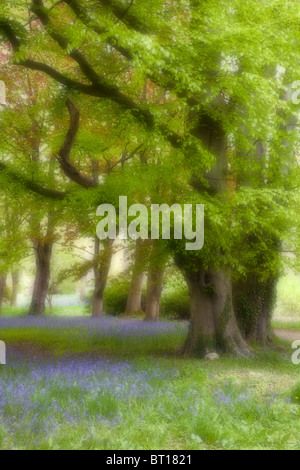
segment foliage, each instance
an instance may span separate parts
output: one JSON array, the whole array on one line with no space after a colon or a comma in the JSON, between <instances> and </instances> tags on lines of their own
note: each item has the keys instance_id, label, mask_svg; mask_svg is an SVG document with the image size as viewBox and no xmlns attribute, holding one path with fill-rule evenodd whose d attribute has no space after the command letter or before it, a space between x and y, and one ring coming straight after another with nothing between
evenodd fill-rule
<instances>
[{"instance_id":1,"label":"foliage","mask_svg":"<svg viewBox=\"0 0 300 470\"><path fill-rule=\"evenodd\" d=\"M180 320L188 320L190 317L190 300L187 286L184 280L177 271L175 274L169 274L166 279L162 295L160 312L161 318L164 318Z\"/></svg>"},{"instance_id":2,"label":"foliage","mask_svg":"<svg viewBox=\"0 0 300 470\"><path fill-rule=\"evenodd\" d=\"M277 288L278 291L277 298L278 296L277 303L274 313L275 317L295 317L295 319L300 316L300 293L299 280L298 276L294 275L290 273L280 279Z\"/></svg>"},{"instance_id":3,"label":"foliage","mask_svg":"<svg viewBox=\"0 0 300 470\"><path fill-rule=\"evenodd\" d=\"M116 279L110 281L105 291L104 296L104 312L109 315L118 316L124 314L125 311L129 288L129 281L125 276L122 280Z\"/></svg>"},{"instance_id":4,"label":"foliage","mask_svg":"<svg viewBox=\"0 0 300 470\"><path fill-rule=\"evenodd\" d=\"M94 213L97 202L116 202L119 194L127 194L134 201L197 202L206 204L206 244L201 256L205 263L226 264L232 267L237 277L246 275L248 270L254 270L266 277L280 268L283 260L270 242L274 236L281 240L287 235L289 246L297 243L297 225L293 207L298 203L294 188L298 170L293 150L298 138L293 131L285 132L296 110L290 99L283 99L290 83L298 79L298 48L290 46L298 41L299 31L297 25L299 13L295 2L275 0L263 3L253 0L247 2L177 1L167 5L161 0L139 5L131 4L128 10L119 1L80 2L79 15L77 2L69 0L61 3L32 1L31 9L43 25L24 31L22 18L28 3L20 1L13 7L5 1L1 29L6 38L8 26L21 42L21 46L15 47L13 61L26 67L34 80L40 79L44 86L43 96L30 108L41 113L50 99L52 104L46 120L55 124L55 132L44 131L47 143L55 153L62 138L66 113L63 109L66 95L71 97L81 109L81 127L72 151L72 160L81 171L91 175L91 159L100 163L101 185L97 190L81 191L73 184L64 215L68 219L71 214L82 234L94 233ZM220 194L210 193L208 173L216 164L216 157L195 135L195 129L203 117L223 129L228 139L228 189ZM121 161L140 145L143 152L143 163L134 157L123 165ZM39 182L50 184L45 169L47 161L39 164ZM189 184L192 174L201 184L202 190L191 191ZM20 121L23 135L30 123L24 112ZM265 149L261 158L257 158L256 142L263 142ZM54 76L62 88L56 89L46 75ZM65 179L57 174L56 185L63 190ZM61 77L46 68L50 64L62 71ZM40 57L40 67L30 61L35 52ZM147 16L149 8L160 14ZM91 88L87 90L84 79L91 81ZM11 152L8 158L19 168ZM178 243L174 250L181 252L182 246ZM185 262L192 265L194 261L192 257ZM263 252L263 263L257 262ZM86 214L85 221L81 216L83 209ZM247 243L247 251L239 249ZM82 67L83 59L89 67ZM248 243L254 236L256 243Z\"/></svg>"}]
</instances>

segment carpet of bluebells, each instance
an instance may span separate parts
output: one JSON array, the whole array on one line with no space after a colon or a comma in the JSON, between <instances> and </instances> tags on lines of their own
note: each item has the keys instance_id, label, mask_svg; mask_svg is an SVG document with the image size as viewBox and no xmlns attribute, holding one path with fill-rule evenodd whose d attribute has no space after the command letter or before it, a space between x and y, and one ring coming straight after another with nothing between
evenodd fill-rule
<instances>
[{"instance_id":1,"label":"carpet of bluebells","mask_svg":"<svg viewBox=\"0 0 300 470\"><path fill-rule=\"evenodd\" d=\"M149 324L136 320L121 320L106 318L100 320L80 319L9 319L1 318L0 323L0 338L6 341L8 347L7 366L0 366L0 449L157 449L293 449L300 449L300 409L292 392L298 377L298 369L292 365L288 354L280 354L274 350L261 351L257 357L252 359L227 357L213 363L190 359L182 359L176 354L186 335L187 324L172 322Z\"/></svg>"}]
</instances>

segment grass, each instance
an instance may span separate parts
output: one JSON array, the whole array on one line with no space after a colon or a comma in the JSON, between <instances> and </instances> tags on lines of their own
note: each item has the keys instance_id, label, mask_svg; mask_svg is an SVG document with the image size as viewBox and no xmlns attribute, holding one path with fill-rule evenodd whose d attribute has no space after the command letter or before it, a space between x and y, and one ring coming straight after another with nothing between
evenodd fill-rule
<instances>
[{"instance_id":1,"label":"grass","mask_svg":"<svg viewBox=\"0 0 300 470\"><path fill-rule=\"evenodd\" d=\"M136 357L150 354L163 355L171 354L183 344L187 331L187 324L174 322L148 323L138 320L121 320L110 317L99 320L87 319L47 319L24 318L19 322L12 322L10 327L6 327L4 322L1 326L1 339L10 344L24 345L42 351L48 355L56 357L67 355L82 354L101 354L107 356ZM35 326L37 321L40 326Z\"/></svg>"},{"instance_id":2,"label":"grass","mask_svg":"<svg viewBox=\"0 0 300 470\"><path fill-rule=\"evenodd\" d=\"M299 405L300 403L300 381L298 381L294 388L293 388L291 396L293 402Z\"/></svg>"},{"instance_id":3,"label":"grass","mask_svg":"<svg viewBox=\"0 0 300 470\"><path fill-rule=\"evenodd\" d=\"M297 318L288 318L288 319L284 317L278 318L279 317L275 318L274 317L272 324L273 328L278 329L282 329L300 331L300 320ZM299 337L300 339L300 334Z\"/></svg>"},{"instance_id":4,"label":"grass","mask_svg":"<svg viewBox=\"0 0 300 470\"><path fill-rule=\"evenodd\" d=\"M47 317L60 317L89 316L88 309L81 305L76 306L72 306L72 308L64 306L55 306L52 310L48 307L46 307L45 314L43 314ZM5 305L1 314L2 316L10 318L21 317L27 315L28 311L28 307L12 307Z\"/></svg>"},{"instance_id":5,"label":"grass","mask_svg":"<svg viewBox=\"0 0 300 470\"><path fill-rule=\"evenodd\" d=\"M300 408L295 399L298 395L300 366L292 365L290 347L286 344L286 354L281 348L258 350L254 358L235 358L227 356L215 362L181 358L177 353L184 340L187 325L180 323L165 323L157 325L148 325L142 322L105 319L97 323L89 320L45 320L36 325L17 320L0 321L1 339L6 341L8 349L8 364L0 367L0 449L102 449L117 450L146 449L157 450L236 449L299 449Z\"/></svg>"}]
</instances>

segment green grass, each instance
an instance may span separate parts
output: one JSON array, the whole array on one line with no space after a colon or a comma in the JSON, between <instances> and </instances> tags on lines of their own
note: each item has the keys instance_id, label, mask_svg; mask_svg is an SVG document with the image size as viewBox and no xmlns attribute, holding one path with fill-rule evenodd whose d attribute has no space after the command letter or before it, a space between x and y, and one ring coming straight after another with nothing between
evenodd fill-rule
<instances>
[{"instance_id":1,"label":"green grass","mask_svg":"<svg viewBox=\"0 0 300 470\"><path fill-rule=\"evenodd\" d=\"M300 403L300 382L299 380L293 389L291 394L291 398L293 402L299 405Z\"/></svg>"},{"instance_id":2,"label":"green grass","mask_svg":"<svg viewBox=\"0 0 300 470\"><path fill-rule=\"evenodd\" d=\"M2 328L0 335L10 348L14 344L16 357L8 358L8 366L0 366L0 449L99 449L120 450L143 449L159 450L230 449L299 449L300 407L294 399L298 395L300 366L293 365L290 359L291 352L288 345L286 356L277 349L259 350L254 358L235 358L226 356L215 362L181 358L176 352L185 338L180 328L171 335L165 334L150 335L142 341L135 340L136 332L123 336L117 322L115 334L106 337L90 329L80 328L54 329L32 328Z\"/></svg>"},{"instance_id":3,"label":"green grass","mask_svg":"<svg viewBox=\"0 0 300 470\"><path fill-rule=\"evenodd\" d=\"M295 318L291 319L286 319L285 317L279 318L277 317L273 319L272 324L273 328L278 329L282 329L300 331L300 319ZM300 338L300 333L299 336Z\"/></svg>"},{"instance_id":4,"label":"green grass","mask_svg":"<svg viewBox=\"0 0 300 470\"><path fill-rule=\"evenodd\" d=\"M178 349L182 346L185 336L185 330L181 326L167 334L164 332L151 335L143 335L142 338L135 334L127 336L123 336L121 326L112 333L101 335L96 331L79 327L68 328L67 330L60 328L43 329L34 327L20 328L1 328L1 339L8 344L22 345L28 348L32 347L36 350L42 351L50 356L57 357L66 355L83 354L99 354L107 356L134 357L141 357L152 354L156 356L170 355L175 354Z\"/></svg>"},{"instance_id":5,"label":"green grass","mask_svg":"<svg viewBox=\"0 0 300 470\"><path fill-rule=\"evenodd\" d=\"M85 306L77 305L79 306L72 306L71 308L67 306L55 306L51 311L49 307L46 307L44 316L49 317L68 317L73 316L71 317L89 316L90 314ZM21 317L28 314L28 307L12 307L5 305L2 310L1 315L5 317Z\"/></svg>"}]
</instances>

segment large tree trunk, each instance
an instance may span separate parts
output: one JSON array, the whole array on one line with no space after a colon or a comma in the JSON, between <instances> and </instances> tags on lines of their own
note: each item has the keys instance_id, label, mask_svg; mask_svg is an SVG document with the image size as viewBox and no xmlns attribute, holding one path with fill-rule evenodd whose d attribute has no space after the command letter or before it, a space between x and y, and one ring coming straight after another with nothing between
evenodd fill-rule
<instances>
[{"instance_id":1,"label":"large tree trunk","mask_svg":"<svg viewBox=\"0 0 300 470\"><path fill-rule=\"evenodd\" d=\"M238 327L234 312L232 301L231 277L224 270L217 271L213 268L208 270L202 269L195 271L191 270L185 273L185 275L189 288L191 299L191 315L189 332L184 351L185 355L195 355L199 357L203 357L207 354L218 351L248 354L248 347L242 336Z\"/></svg>"},{"instance_id":2,"label":"large tree trunk","mask_svg":"<svg viewBox=\"0 0 300 470\"><path fill-rule=\"evenodd\" d=\"M226 268L226 260L222 264L222 256L219 252L218 243L214 247L212 243L206 254L211 259L209 270L203 267L201 253L192 257L187 253L178 254L177 264L182 268L189 287L191 302L191 315L189 333L186 341L184 355L195 355L202 358L209 353L217 351L248 354L249 350L246 342L243 338L238 326L232 302L232 286L231 277ZM216 157L216 162L210 171L203 175L206 180L206 184L195 175L190 182L200 193L207 192L213 197L223 197L224 202L226 201L228 164L227 163L227 151L228 139L221 121L217 121L209 115L199 116L197 126L193 133L201 142L206 149ZM214 239L215 233L209 231L210 224L206 223L206 238ZM223 97L215 101L223 104Z\"/></svg>"},{"instance_id":3,"label":"large tree trunk","mask_svg":"<svg viewBox=\"0 0 300 470\"><path fill-rule=\"evenodd\" d=\"M241 330L248 342L255 341L262 345L266 345L272 341L272 334L271 321L276 299L276 295L277 277L271 277L267 280L261 281L256 274L248 275L247 280L234 283L233 288L233 299L238 322Z\"/></svg>"},{"instance_id":4,"label":"large tree trunk","mask_svg":"<svg viewBox=\"0 0 300 470\"><path fill-rule=\"evenodd\" d=\"M138 313L142 313L142 296L143 284L145 275L146 263L147 252L148 252L147 246L149 245L148 240L136 239L136 246L134 254L134 261L132 273L132 278L127 299L126 309L125 312L125 316L133 315Z\"/></svg>"},{"instance_id":5,"label":"large tree trunk","mask_svg":"<svg viewBox=\"0 0 300 470\"><path fill-rule=\"evenodd\" d=\"M95 284L93 303L92 316L97 317L101 316L103 312L104 294L107 283L110 268L113 254L113 240L108 240L103 242L104 246L103 250L99 254L100 246L100 240L96 238L95 243L95 262L94 266Z\"/></svg>"},{"instance_id":6,"label":"large tree trunk","mask_svg":"<svg viewBox=\"0 0 300 470\"><path fill-rule=\"evenodd\" d=\"M4 300L4 296L6 285L6 281L7 277L5 275L1 275L3 276L0 276L0 314L1 314L3 302Z\"/></svg>"},{"instance_id":7,"label":"large tree trunk","mask_svg":"<svg viewBox=\"0 0 300 470\"><path fill-rule=\"evenodd\" d=\"M16 307L17 303L18 292L19 282L19 272L17 271L15 271L11 273L12 283L12 290L11 299L10 303L11 307Z\"/></svg>"},{"instance_id":8,"label":"large tree trunk","mask_svg":"<svg viewBox=\"0 0 300 470\"><path fill-rule=\"evenodd\" d=\"M45 242L41 240L34 242L34 247L36 262L36 273L34 286L31 304L29 310L29 315L39 316L43 314L45 310L45 306L49 287L50 277L51 268L50 268L53 244L52 242Z\"/></svg>"}]
</instances>

